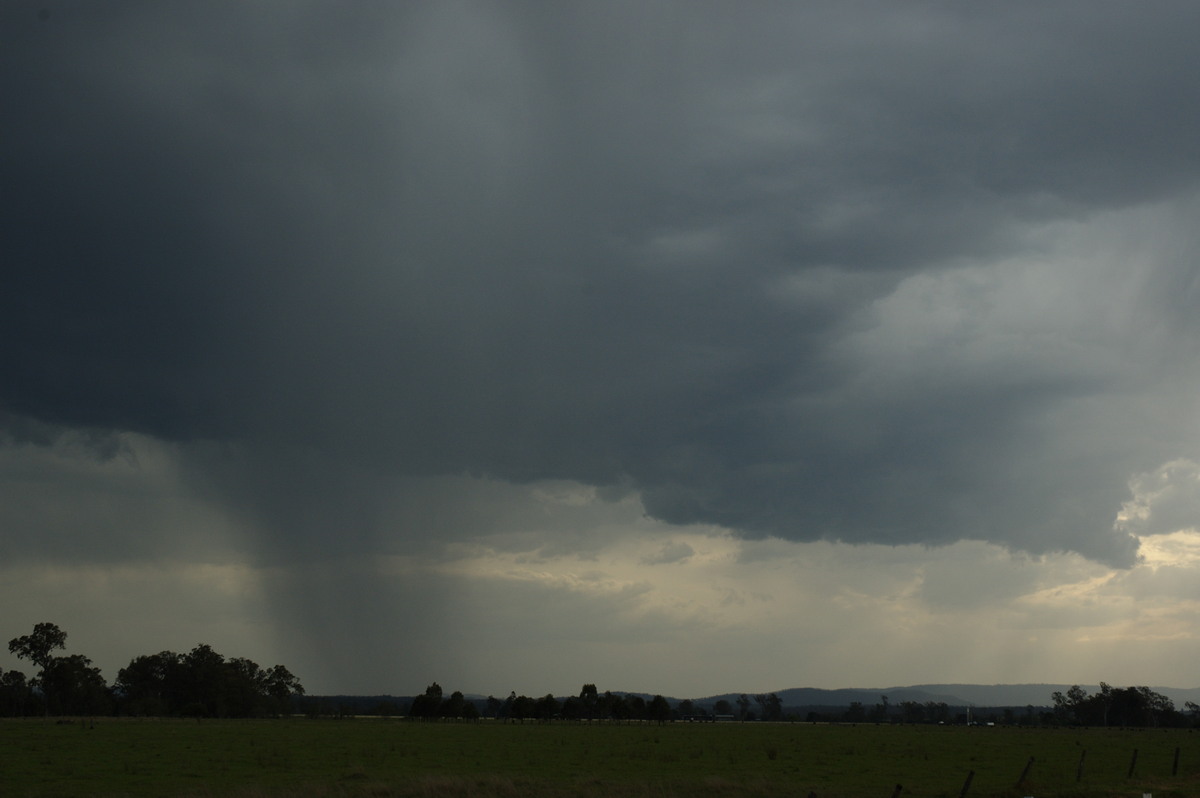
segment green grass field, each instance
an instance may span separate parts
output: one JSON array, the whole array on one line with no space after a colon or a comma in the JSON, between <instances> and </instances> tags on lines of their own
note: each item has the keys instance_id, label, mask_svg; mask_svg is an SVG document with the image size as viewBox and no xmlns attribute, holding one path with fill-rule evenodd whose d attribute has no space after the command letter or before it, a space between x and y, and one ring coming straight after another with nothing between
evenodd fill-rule
<instances>
[{"instance_id":1,"label":"green grass field","mask_svg":"<svg viewBox=\"0 0 1200 798\"><path fill-rule=\"evenodd\" d=\"M1200 734L1179 730L1032 729L971 727L779 724L580 725L576 724L424 723L370 719L341 720L209 721L107 719L67 724L28 719L0 721L0 797L45 798L52 796L239 796L243 798L395 796L478 798L529 796L801 796L891 796L899 783L903 796L959 796L969 773L974 772L968 796L995 796L1200 796ZM1016 785L1031 756L1035 759L1024 786ZM1135 748L1138 752L1134 777L1127 776ZM1086 751L1082 780L1076 781L1081 755ZM1172 776L1176 747L1180 752L1178 775Z\"/></svg>"}]
</instances>

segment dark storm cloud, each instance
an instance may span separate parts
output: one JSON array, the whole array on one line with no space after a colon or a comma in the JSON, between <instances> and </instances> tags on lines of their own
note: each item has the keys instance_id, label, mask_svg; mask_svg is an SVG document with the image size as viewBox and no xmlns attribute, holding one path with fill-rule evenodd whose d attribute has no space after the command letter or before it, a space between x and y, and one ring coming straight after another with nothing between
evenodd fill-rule
<instances>
[{"instance_id":1,"label":"dark storm cloud","mask_svg":"<svg viewBox=\"0 0 1200 798\"><path fill-rule=\"evenodd\" d=\"M1188 40L1200 13L1190 4L1008 4L991 6L598 4L206 5L204 9L131 3L4 7L3 291L0 359L0 403L15 418L234 446L243 460L210 463L208 481L259 504L268 528L312 527L312 546L376 546L369 534L322 539L323 519L371 528L374 497L389 475L484 474L503 480L568 479L640 489L652 515L798 539L941 543L972 536L1034 551L1065 549L1128 564L1132 543L1111 526L1131 476L1180 455L1162 429L1113 431L1109 411L1071 414L1074 401L1124 387L1120 372L1091 373L1066 356L1049 368L1025 356L975 368L955 352L952 378L928 376L955 345L913 347L909 380L872 382L879 358L845 343L880 324L876 305L914 275L1047 253L1035 234L1050 224L1187 196L1200 173L1196 51ZM1194 285L1194 246L1181 239L1176 259L1156 266L1158 285ZM1091 327L1065 324L1061 336L1090 338Z\"/></svg>"}]
</instances>

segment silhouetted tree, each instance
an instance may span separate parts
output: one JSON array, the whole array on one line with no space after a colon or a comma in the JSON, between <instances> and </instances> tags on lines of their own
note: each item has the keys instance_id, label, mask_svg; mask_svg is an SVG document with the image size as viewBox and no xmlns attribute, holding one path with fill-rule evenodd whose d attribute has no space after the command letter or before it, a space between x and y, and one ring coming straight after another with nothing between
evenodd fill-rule
<instances>
[{"instance_id":1,"label":"silhouetted tree","mask_svg":"<svg viewBox=\"0 0 1200 798\"><path fill-rule=\"evenodd\" d=\"M20 659L28 659L39 668L44 669L49 666L53 658L53 651L65 648L66 633L52 623L38 623L31 634L18 637L10 640L8 645L9 651Z\"/></svg>"},{"instance_id":2,"label":"silhouetted tree","mask_svg":"<svg viewBox=\"0 0 1200 798\"><path fill-rule=\"evenodd\" d=\"M8 650L19 659L28 659L39 668L39 674L30 683L41 689L44 697L49 695L49 691L45 681L46 672L54 660L53 651L65 648L66 633L53 623L44 622L36 624L31 634L18 637L9 641ZM48 714L50 710L50 703L47 699L44 711Z\"/></svg>"},{"instance_id":3,"label":"silhouetted tree","mask_svg":"<svg viewBox=\"0 0 1200 798\"><path fill-rule=\"evenodd\" d=\"M228 659L202 643L183 656L169 651L136 657L119 673L111 689L88 657L78 654L56 657L52 652L65 647L66 633L50 622L35 625L33 633L10 640L9 650L20 658L29 659L41 669L36 679L28 681L18 672L0 673L0 713L28 712L35 701L45 713L97 714L115 711L137 715L186 715L218 717L246 717L290 711L291 698L305 693L296 676L280 664L266 671L247 658Z\"/></svg>"},{"instance_id":4,"label":"silhouetted tree","mask_svg":"<svg viewBox=\"0 0 1200 798\"><path fill-rule=\"evenodd\" d=\"M462 691L454 691L449 698L444 700L438 710L438 714L442 717L451 718L462 718L466 702Z\"/></svg>"},{"instance_id":5,"label":"silhouetted tree","mask_svg":"<svg viewBox=\"0 0 1200 798\"><path fill-rule=\"evenodd\" d=\"M1172 700L1144 686L1115 689L1101 682L1101 692L1089 696L1085 690L1077 685L1072 686L1065 694L1059 691L1052 693L1054 705L1054 716L1057 722L1084 725L1162 726L1183 725L1183 717L1175 709Z\"/></svg>"},{"instance_id":6,"label":"silhouetted tree","mask_svg":"<svg viewBox=\"0 0 1200 798\"><path fill-rule=\"evenodd\" d=\"M185 655L168 651L137 657L119 671L114 687L120 711L135 715L181 715L207 717L249 717L290 712L292 696L304 695L304 689L297 678L284 666L278 665L266 670L247 658L226 658L204 643Z\"/></svg>"},{"instance_id":7,"label":"silhouetted tree","mask_svg":"<svg viewBox=\"0 0 1200 798\"><path fill-rule=\"evenodd\" d=\"M418 718L427 719L436 717L441 709L443 692L441 687L436 681L428 686L423 694L415 697L410 707L409 716Z\"/></svg>"},{"instance_id":8,"label":"silhouetted tree","mask_svg":"<svg viewBox=\"0 0 1200 798\"><path fill-rule=\"evenodd\" d=\"M647 713L650 720L657 721L660 725L665 723L671 719L671 709L669 703L663 695L654 695L647 708Z\"/></svg>"},{"instance_id":9,"label":"silhouetted tree","mask_svg":"<svg viewBox=\"0 0 1200 798\"><path fill-rule=\"evenodd\" d=\"M559 703L555 697L551 694L547 695L537 700L535 712L537 718L545 721L555 718L558 714L560 707Z\"/></svg>"},{"instance_id":10,"label":"silhouetted tree","mask_svg":"<svg viewBox=\"0 0 1200 798\"><path fill-rule=\"evenodd\" d=\"M111 708L111 695L99 668L93 667L91 659L79 654L52 658L41 677L43 691L51 712L56 714L81 715L92 715L107 714Z\"/></svg>"},{"instance_id":11,"label":"silhouetted tree","mask_svg":"<svg viewBox=\"0 0 1200 798\"><path fill-rule=\"evenodd\" d=\"M226 699L226 659L206 644L199 644L181 658L179 678L180 715L203 717L227 717Z\"/></svg>"},{"instance_id":12,"label":"silhouetted tree","mask_svg":"<svg viewBox=\"0 0 1200 798\"><path fill-rule=\"evenodd\" d=\"M134 658L127 667L119 670L114 686L122 711L132 715L156 716L174 714L179 707L180 674L181 656L173 652L166 651L153 655L144 655Z\"/></svg>"},{"instance_id":13,"label":"silhouetted tree","mask_svg":"<svg viewBox=\"0 0 1200 798\"><path fill-rule=\"evenodd\" d=\"M754 699L760 708L760 716L763 721L777 721L782 720L782 700L774 693L769 694L757 694Z\"/></svg>"},{"instance_id":14,"label":"silhouetted tree","mask_svg":"<svg viewBox=\"0 0 1200 798\"><path fill-rule=\"evenodd\" d=\"M900 704L901 717L904 722L909 723L917 723L922 722L925 718L925 706L916 701L902 701Z\"/></svg>"},{"instance_id":15,"label":"silhouetted tree","mask_svg":"<svg viewBox=\"0 0 1200 798\"><path fill-rule=\"evenodd\" d=\"M628 720L630 716L630 707L626 696L616 694L606 691L603 696L602 705L604 716L616 720Z\"/></svg>"},{"instance_id":16,"label":"silhouetted tree","mask_svg":"<svg viewBox=\"0 0 1200 798\"><path fill-rule=\"evenodd\" d=\"M0 672L0 716L21 716L38 711L38 702L32 686L21 671L10 670L6 672Z\"/></svg>"},{"instance_id":17,"label":"silhouetted tree","mask_svg":"<svg viewBox=\"0 0 1200 798\"><path fill-rule=\"evenodd\" d=\"M532 718L536 716L537 710L537 702L525 695L515 696L509 709L509 717L516 720L520 720L523 723L526 718Z\"/></svg>"},{"instance_id":18,"label":"silhouetted tree","mask_svg":"<svg viewBox=\"0 0 1200 798\"><path fill-rule=\"evenodd\" d=\"M929 721L936 722L948 722L950 719L950 707L944 702L928 701L925 705L926 716Z\"/></svg>"},{"instance_id":19,"label":"silhouetted tree","mask_svg":"<svg viewBox=\"0 0 1200 798\"><path fill-rule=\"evenodd\" d=\"M569 696L563 700L560 710L561 717L566 720L578 720L582 718L584 713L584 704L580 698L573 696Z\"/></svg>"},{"instance_id":20,"label":"silhouetted tree","mask_svg":"<svg viewBox=\"0 0 1200 798\"><path fill-rule=\"evenodd\" d=\"M290 714L292 698L298 696L302 696L307 692L297 677L287 668L281 664L277 664L265 672L264 683L266 694L274 705L273 709L275 714Z\"/></svg>"},{"instance_id":21,"label":"silhouetted tree","mask_svg":"<svg viewBox=\"0 0 1200 798\"><path fill-rule=\"evenodd\" d=\"M222 705L224 715L231 717L251 717L267 713L267 676L258 664L246 658L232 658L225 661L223 677L221 681Z\"/></svg>"},{"instance_id":22,"label":"silhouetted tree","mask_svg":"<svg viewBox=\"0 0 1200 798\"><path fill-rule=\"evenodd\" d=\"M1087 708L1088 722L1095 725L1098 719L1099 725L1107 726L1109 713L1112 707L1114 699L1114 691L1110 685L1102 681L1099 683L1100 691L1090 702L1091 706Z\"/></svg>"},{"instance_id":23,"label":"silhouetted tree","mask_svg":"<svg viewBox=\"0 0 1200 798\"><path fill-rule=\"evenodd\" d=\"M588 683L583 685L579 697L589 720L594 719L599 697L595 684Z\"/></svg>"},{"instance_id":24,"label":"silhouetted tree","mask_svg":"<svg viewBox=\"0 0 1200 798\"><path fill-rule=\"evenodd\" d=\"M512 691L500 708L500 717L506 718L512 718L512 713L517 697L515 691Z\"/></svg>"}]
</instances>

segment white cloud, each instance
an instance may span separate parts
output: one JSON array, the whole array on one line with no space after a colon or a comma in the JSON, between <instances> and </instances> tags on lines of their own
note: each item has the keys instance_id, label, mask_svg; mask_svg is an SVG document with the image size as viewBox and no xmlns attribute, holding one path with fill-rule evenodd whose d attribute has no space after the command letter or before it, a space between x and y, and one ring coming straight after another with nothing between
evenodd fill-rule
<instances>
[{"instance_id":1,"label":"white cloud","mask_svg":"<svg viewBox=\"0 0 1200 798\"><path fill-rule=\"evenodd\" d=\"M1117 523L1142 537L1144 542L1148 538L1155 537L1159 539L1148 556L1161 563L1171 550L1181 553L1183 544L1190 537L1173 534L1194 531L1200 526L1200 465L1192 460L1182 458L1165 463L1153 471L1137 475L1129 482L1133 498L1124 504Z\"/></svg>"}]
</instances>

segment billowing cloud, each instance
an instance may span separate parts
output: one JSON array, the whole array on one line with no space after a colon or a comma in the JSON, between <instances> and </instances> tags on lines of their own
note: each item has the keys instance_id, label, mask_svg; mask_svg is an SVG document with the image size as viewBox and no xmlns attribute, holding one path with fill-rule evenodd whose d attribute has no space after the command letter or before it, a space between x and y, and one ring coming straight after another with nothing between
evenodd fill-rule
<instances>
[{"instance_id":1,"label":"billowing cloud","mask_svg":"<svg viewBox=\"0 0 1200 798\"><path fill-rule=\"evenodd\" d=\"M1133 498L1125 504L1120 519L1121 524L1141 536L1160 536L1183 531L1196 531L1200 526L1200 466L1193 460L1181 459L1162 464L1154 471L1136 475L1129 484Z\"/></svg>"},{"instance_id":2,"label":"billowing cloud","mask_svg":"<svg viewBox=\"0 0 1200 798\"><path fill-rule=\"evenodd\" d=\"M81 5L63 1L0 8L6 117L0 220L5 288L0 294L0 465L9 474L0 547L10 561L72 564L205 560L284 570L264 599L289 619L371 602L366 590L339 597L351 571L398 602L413 594L361 575L396 557L442 562L457 545L544 559L592 556L649 522L768 542L951 547L970 540L1033 558L1078 555L1106 567L1134 567L1141 538L1195 528L1196 396L1197 211L1200 168L1193 31L1200 9L1176 3L1146 14L1129 5L1007 3L993 8L779 3L738 10L678 3L509 6L462 1L344 9L324 2L220 4L199 9L120 2ZM643 562L696 567L702 547L657 531Z\"/></svg>"}]
</instances>

